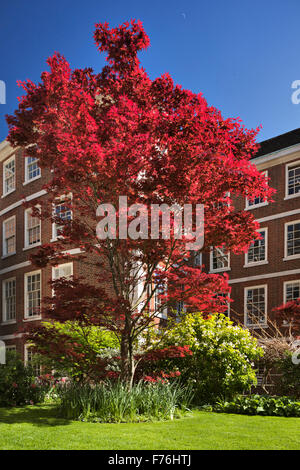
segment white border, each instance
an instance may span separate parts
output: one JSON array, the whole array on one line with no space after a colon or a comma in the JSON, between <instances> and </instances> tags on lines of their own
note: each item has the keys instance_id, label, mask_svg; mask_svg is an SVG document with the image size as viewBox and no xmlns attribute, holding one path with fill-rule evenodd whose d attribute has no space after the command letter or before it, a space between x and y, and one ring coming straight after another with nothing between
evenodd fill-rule
<instances>
[{"instance_id":1,"label":"white border","mask_svg":"<svg viewBox=\"0 0 300 470\"><path fill-rule=\"evenodd\" d=\"M16 190L16 161L15 154L13 155L3 162L3 175L2 190L2 194L1 198L3 198L10 194ZM5 172L5 166L11 162L13 159L15 163L14 180L14 189L11 190L7 192L5 192L5 176L4 178Z\"/></svg>"},{"instance_id":2,"label":"white border","mask_svg":"<svg viewBox=\"0 0 300 470\"><path fill-rule=\"evenodd\" d=\"M40 235L40 241L35 243L36 244L29 245L28 234L28 226L27 228L28 222L28 213L33 211L31 210L33 209L29 208L24 211L24 246L23 250L25 250L33 248L42 244L42 232L41 219L39 219ZM35 207L39 209L42 207L39 205L38 205Z\"/></svg>"},{"instance_id":3,"label":"white border","mask_svg":"<svg viewBox=\"0 0 300 470\"><path fill-rule=\"evenodd\" d=\"M297 161L287 163L285 166L285 195L284 200L292 199L300 196L300 192L298 193L293 194L289 195L288 192L288 175L289 167L295 167L293 166L300 167L300 160L295 160Z\"/></svg>"},{"instance_id":4,"label":"white border","mask_svg":"<svg viewBox=\"0 0 300 470\"><path fill-rule=\"evenodd\" d=\"M41 169L39 166L40 172L40 174L39 175L34 177L30 179L28 177L28 160L29 156L25 157L25 172L23 186L24 186L36 180L40 179L42 175L41 174ZM37 161L39 160L37 159L36 159Z\"/></svg>"},{"instance_id":5,"label":"white border","mask_svg":"<svg viewBox=\"0 0 300 470\"><path fill-rule=\"evenodd\" d=\"M244 325L248 328L254 328L252 329L259 328L263 328L267 327L267 321L268 317L267 313L268 297L268 285L266 284L262 284L264 285L260 285L250 286L244 287ZM265 323L259 324L248 324L247 321L247 307L246 309L247 301L247 292L254 289L258 289L260 288L264 288L265 290L264 294L265 296Z\"/></svg>"},{"instance_id":6,"label":"white border","mask_svg":"<svg viewBox=\"0 0 300 470\"><path fill-rule=\"evenodd\" d=\"M300 279L295 279L297 280L284 281L283 284L283 303L285 304L287 302L286 297L286 285L291 284L299 284L300 286Z\"/></svg>"},{"instance_id":7,"label":"white border","mask_svg":"<svg viewBox=\"0 0 300 470\"><path fill-rule=\"evenodd\" d=\"M16 236L16 215L14 215L2 221L2 258L6 258L8 257L16 254L16 242L17 244ZM15 251L12 253L5 253L5 224L12 219L14 219L15 221Z\"/></svg>"},{"instance_id":8,"label":"white border","mask_svg":"<svg viewBox=\"0 0 300 470\"><path fill-rule=\"evenodd\" d=\"M246 268L250 267L255 266L261 265L268 264L268 227L263 227L256 231L258 232L261 233L259 232L265 231L265 259L260 261L249 262L248 259L248 255L249 249L245 254L245 263L243 267Z\"/></svg>"},{"instance_id":9,"label":"white border","mask_svg":"<svg viewBox=\"0 0 300 470\"><path fill-rule=\"evenodd\" d=\"M24 320L31 321L41 319L41 315L37 315L31 316L28 315L28 300L27 293L28 295L27 286L27 278L32 275L39 274L40 274L40 297L42 300L42 271L40 270L36 270L24 274Z\"/></svg>"},{"instance_id":10,"label":"white border","mask_svg":"<svg viewBox=\"0 0 300 470\"><path fill-rule=\"evenodd\" d=\"M229 271L231 270L230 263L231 261L230 256L230 252L229 250L227 254L228 256L228 266L223 268L221 268L213 269L213 249L216 247L211 247L210 250L210 273L216 273ZM225 255L224 251L223 254Z\"/></svg>"},{"instance_id":11,"label":"white border","mask_svg":"<svg viewBox=\"0 0 300 470\"><path fill-rule=\"evenodd\" d=\"M10 278L9 278L2 280L2 323L6 325L9 324L15 324L16 322L16 318L12 320L7 320L6 304L5 299L6 301L5 294L5 283L11 281L15 281L16 289L16 297L17 295L17 288L16 277L12 277ZM17 308L16 309L16 314L17 312ZM17 303L16 303L16 307L17 307ZM17 302L17 298L16 301Z\"/></svg>"},{"instance_id":12,"label":"white border","mask_svg":"<svg viewBox=\"0 0 300 470\"><path fill-rule=\"evenodd\" d=\"M284 256L283 260L286 261L300 258L300 254L292 255L288 256L287 253L287 227L290 225L300 224L300 220L298 219L299 220L295 220L287 222L284 225Z\"/></svg>"}]
</instances>

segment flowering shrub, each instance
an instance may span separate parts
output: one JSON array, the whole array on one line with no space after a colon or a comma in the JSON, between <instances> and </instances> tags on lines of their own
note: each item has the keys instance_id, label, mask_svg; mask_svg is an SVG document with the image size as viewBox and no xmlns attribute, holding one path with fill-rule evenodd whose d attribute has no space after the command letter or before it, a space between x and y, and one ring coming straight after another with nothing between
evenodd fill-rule
<instances>
[{"instance_id":1,"label":"flowering shrub","mask_svg":"<svg viewBox=\"0 0 300 470\"><path fill-rule=\"evenodd\" d=\"M22 360L13 352L7 352L6 364L0 365L0 406L4 407L13 406L20 406L28 404L35 404L41 402L44 397L46 389L42 385L35 382L34 372L30 366L25 366Z\"/></svg>"},{"instance_id":2,"label":"flowering shrub","mask_svg":"<svg viewBox=\"0 0 300 470\"><path fill-rule=\"evenodd\" d=\"M211 403L222 397L230 397L249 389L251 385L256 384L256 377L253 362L262 355L262 349L258 347L257 342L251 335L249 331L233 324L225 315L213 315L206 319L199 313L185 315L179 323L165 333L165 337L160 340L165 346L169 345L185 347L185 352L190 351L184 358L172 357L163 360L156 365L164 369L173 370L177 367L181 374L181 382L193 384L196 403Z\"/></svg>"}]
</instances>

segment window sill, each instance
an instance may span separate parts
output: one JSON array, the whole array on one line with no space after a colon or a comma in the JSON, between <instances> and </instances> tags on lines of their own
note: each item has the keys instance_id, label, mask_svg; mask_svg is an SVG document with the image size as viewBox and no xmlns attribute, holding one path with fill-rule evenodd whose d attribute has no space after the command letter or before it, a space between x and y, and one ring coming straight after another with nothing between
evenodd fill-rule
<instances>
[{"instance_id":1,"label":"window sill","mask_svg":"<svg viewBox=\"0 0 300 470\"><path fill-rule=\"evenodd\" d=\"M255 329L268 328L268 325L266 324L256 325L252 325L246 324L246 327L250 329L251 327L251 329Z\"/></svg>"},{"instance_id":2,"label":"window sill","mask_svg":"<svg viewBox=\"0 0 300 470\"><path fill-rule=\"evenodd\" d=\"M264 203L257 204L252 206L247 206L246 205L245 210L251 210L262 207L268 206L269 204L268 202L264 202Z\"/></svg>"},{"instance_id":3,"label":"window sill","mask_svg":"<svg viewBox=\"0 0 300 470\"><path fill-rule=\"evenodd\" d=\"M229 268L222 268L208 271L210 272L208 273L217 273L231 271L231 270L230 266Z\"/></svg>"},{"instance_id":4,"label":"window sill","mask_svg":"<svg viewBox=\"0 0 300 470\"><path fill-rule=\"evenodd\" d=\"M23 186L27 186L26 185L31 183L32 182L37 180L41 178L41 175L38 176L33 178L29 180L25 180L25 182L23 182Z\"/></svg>"},{"instance_id":5,"label":"window sill","mask_svg":"<svg viewBox=\"0 0 300 470\"><path fill-rule=\"evenodd\" d=\"M283 260L284 261L288 261L296 259L299 259L300 258L300 254L298 255L293 255L288 257L284 257Z\"/></svg>"},{"instance_id":6,"label":"window sill","mask_svg":"<svg viewBox=\"0 0 300 470\"><path fill-rule=\"evenodd\" d=\"M5 255L2 256L1 259L5 259L10 257L11 256L16 255L16 250L15 252Z\"/></svg>"},{"instance_id":7,"label":"window sill","mask_svg":"<svg viewBox=\"0 0 300 470\"><path fill-rule=\"evenodd\" d=\"M297 194L287 195L283 198L285 199L283 200L287 200L295 198L300 196L300 193L295 193Z\"/></svg>"},{"instance_id":8,"label":"window sill","mask_svg":"<svg viewBox=\"0 0 300 470\"><path fill-rule=\"evenodd\" d=\"M2 199L16 191L16 189L14 189L10 191L9 192L2 195L1 197Z\"/></svg>"},{"instance_id":9,"label":"window sill","mask_svg":"<svg viewBox=\"0 0 300 470\"><path fill-rule=\"evenodd\" d=\"M36 247L41 246L42 244L40 241L39 243L29 246L24 247L23 250L24 251L35 248Z\"/></svg>"},{"instance_id":10,"label":"window sill","mask_svg":"<svg viewBox=\"0 0 300 470\"><path fill-rule=\"evenodd\" d=\"M42 317L40 316L36 316L27 318L25 317L23 320L23 322L37 321L42 319Z\"/></svg>"},{"instance_id":11,"label":"window sill","mask_svg":"<svg viewBox=\"0 0 300 470\"><path fill-rule=\"evenodd\" d=\"M7 320L9 321L5 321L1 322L0 326L1 325L2 326L8 325L15 324L18 322L15 320Z\"/></svg>"},{"instance_id":12,"label":"window sill","mask_svg":"<svg viewBox=\"0 0 300 470\"><path fill-rule=\"evenodd\" d=\"M250 263L248 263L244 265L243 264L243 268L256 267L256 266L269 264L270 263L266 260L267 261L262 261Z\"/></svg>"}]
</instances>

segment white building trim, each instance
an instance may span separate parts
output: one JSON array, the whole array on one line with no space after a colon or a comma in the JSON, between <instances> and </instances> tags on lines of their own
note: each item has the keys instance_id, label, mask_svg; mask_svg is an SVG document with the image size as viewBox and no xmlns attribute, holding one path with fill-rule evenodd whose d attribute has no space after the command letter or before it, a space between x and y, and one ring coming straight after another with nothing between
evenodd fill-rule
<instances>
[{"instance_id":1,"label":"white building trim","mask_svg":"<svg viewBox=\"0 0 300 470\"><path fill-rule=\"evenodd\" d=\"M258 275L228 280L229 284L233 284L245 282L248 282L256 280L260 280L278 277L292 275L300 274L300 269L293 269L295 270L290 270L265 274Z\"/></svg>"},{"instance_id":2,"label":"white building trim","mask_svg":"<svg viewBox=\"0 0 300 470\"><path fill-rule=\"evenodd\" d=\"M40 191L32 194L28 196L24 199L22 199L12 204L1 211L0 212L0 216L1 216L14 209L20 206L25 202L27 202L40 197L48 193L47 192L46 190L42 190Z\"/></svg>"}]
</instances>

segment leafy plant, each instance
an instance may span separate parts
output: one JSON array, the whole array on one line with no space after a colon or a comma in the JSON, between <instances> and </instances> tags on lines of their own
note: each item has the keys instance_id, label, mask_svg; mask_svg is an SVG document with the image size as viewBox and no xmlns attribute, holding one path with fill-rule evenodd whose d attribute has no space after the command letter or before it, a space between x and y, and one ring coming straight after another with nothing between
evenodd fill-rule
<instances>
[{"instance_id":1,"label":"leafy plant","mask_svg":"<svg viewBox=\"0 0 300 470\"><path fill-rule=\"evenodd\" d=\"M46 388L36 383L34 371L31 366L25 366L23 362L14 351L8 351L6 357L6 364L0 364L0 406L4 407L13 406L20 406L28 404L35 404L43 401L46 392Z\"/></svg>"},{"instance_id":2,"label":"leafy plant","mask_svg":"<svg viewBox=\"0 0 300 470\"><path fill-rule=\"evenodd\" d=\"M60 410L61 414L64 418L85 420L99 422L130 422L152 420L172 419L188 409L192 398L192 393L190 388L181 386L177 383L170 384L161 382L153 384L143 382L133 385L130 391L126 385L119 381L112 382L107 381L97 385L71 383L58 389L60 400Z\"/></svg>"},{"instance_id":3,"label":"leafy plant","mask_svg":"<svg viewBox=\"0 0 300 470\"><path fill-rule=\"evenodd\" d=\"M292 360L292 351L287 351L284 357L279 364L279 370L282 374L280 382L280 386L281 390L284 394L290 395L300 399L300 364L295 364Z\"/></svg>"},{"instance_id":4,"label":"leafy plant","mask_svg":"<svg viewBox=\"0 0 300 470\"><path fill-rule=\"evenodd\" d=\"M214 411L230 413L234 413L250 415L279 416L292 417L300 417L300 401L296 401L288 397L277 397L257 395L251 396L238 396L232 401L219 401L214 407Z\"/></svg>"},{"instance_id":5,"label":"leafy plant","mask_svg":"<svg viewBox=\"0 0 300 470\"><path fill-rule=\"evenodd\" d=\"M160 341L165 344L180 346L188 345L193 354L180 358L170 358L158 364L157 367L164 368L173 368L177 366L181 373L181 382L192 384L195 392L195 399L198 404L215 402L219 398L231 398L236 394L247 390L256 383L256 375L253 365L253 361L258 359L263 354L262 349L258 347L257 340L251 336L249 331L233 324L228 318L221 314L212 315L205 319L201 313L187 314L175 326L165 333L165 337Z\"/></svg>"}]
</instances>

